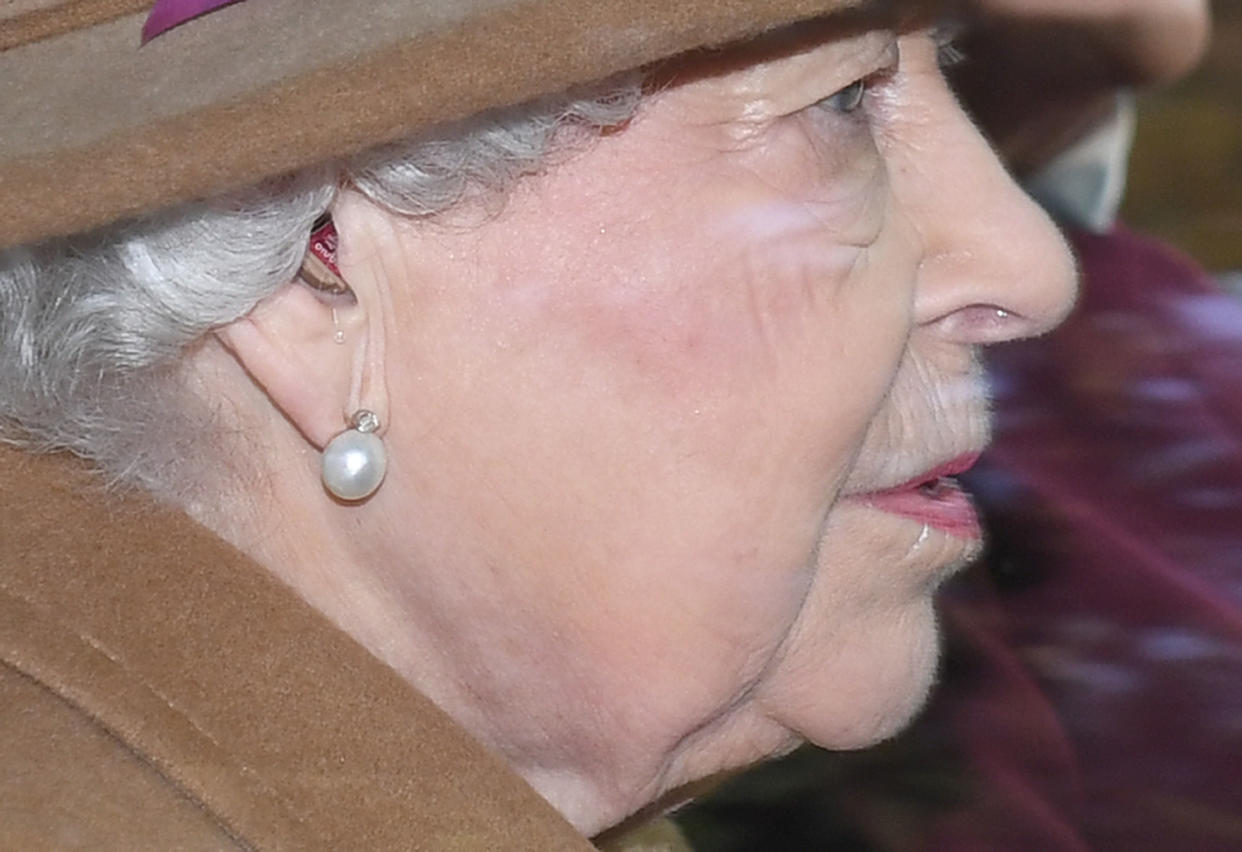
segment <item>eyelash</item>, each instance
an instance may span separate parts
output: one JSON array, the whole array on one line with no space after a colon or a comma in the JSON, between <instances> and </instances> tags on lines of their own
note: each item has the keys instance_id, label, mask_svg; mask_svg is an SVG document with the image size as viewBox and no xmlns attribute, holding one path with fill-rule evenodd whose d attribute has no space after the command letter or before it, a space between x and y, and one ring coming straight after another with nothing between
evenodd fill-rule
<instances>
[{"instance_id":1,"label":"eyelash","mask_svg":"<svg viewBox=\"0 0 1242 852\"><path fill-rule=\"evenodd\" d=\"M950 21L939 24L933 31L932 36L936 45L938 64L942 70L950 69L967 61L968 55L955 43L963 35L965 28L961 23Z\"/></svg>"}]
</instances>

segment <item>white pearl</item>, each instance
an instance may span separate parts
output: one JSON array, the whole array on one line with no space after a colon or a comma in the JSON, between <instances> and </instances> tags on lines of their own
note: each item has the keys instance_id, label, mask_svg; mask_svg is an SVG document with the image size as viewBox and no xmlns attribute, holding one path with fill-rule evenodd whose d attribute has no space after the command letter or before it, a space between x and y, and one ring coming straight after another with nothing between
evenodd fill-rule
<instances>
[{"instance_id":1,"label":"white pearl","mask_svg":"<svg viewBox=\"0 0 1242 852\"><path fill-rule=\"evenodd\" d=\"M374 433L348 429L335 436L324 449L322 456L322 477L325 489L342 501L359 501L372 495L382 482L386 471L386 452L382 440Z\"/></svg>"}]
</instances>

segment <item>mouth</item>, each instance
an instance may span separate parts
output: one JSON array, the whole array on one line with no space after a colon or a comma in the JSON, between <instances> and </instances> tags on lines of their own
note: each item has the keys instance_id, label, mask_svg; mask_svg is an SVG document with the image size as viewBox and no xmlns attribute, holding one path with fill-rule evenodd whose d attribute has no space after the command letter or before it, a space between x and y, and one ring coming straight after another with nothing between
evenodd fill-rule
<instances>
[{"instance_id":1,"label":"mouth","mask_svg":"<svg viewBox=\"0 0 1242 852\"><path fill-rule=\"evenodd\" d=\"M979 453L966 454L925 472L903 484L882 491L860 494L857 499L865 505L921 523L955 537L970 540L979 540L982 536L982 528L971 497L953 477L971 468L979 457Z\"/></svg>"}]
</instances>

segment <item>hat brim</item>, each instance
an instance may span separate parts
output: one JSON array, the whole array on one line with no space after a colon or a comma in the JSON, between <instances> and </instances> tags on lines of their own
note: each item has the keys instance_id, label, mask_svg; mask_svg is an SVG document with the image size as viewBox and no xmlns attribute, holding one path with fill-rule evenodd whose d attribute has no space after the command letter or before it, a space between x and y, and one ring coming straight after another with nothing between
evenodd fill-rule
<instances>
[{"instance_id":1,"label":"hat brim","mask_svg":"<svg viewBox=\"0 0 1242 852\"><path fill-rule=\"evenodd\" d=\"M193 20L140 47L140 34L150 0L26 0L9 7L0 24L0 248L74 233L168 205L242 186L416 133L422 128L558 91L702 46L725 44L785 24L855 5L855 0L438 0L316 0L246 0Z\"/></svg>"}]
</instances>

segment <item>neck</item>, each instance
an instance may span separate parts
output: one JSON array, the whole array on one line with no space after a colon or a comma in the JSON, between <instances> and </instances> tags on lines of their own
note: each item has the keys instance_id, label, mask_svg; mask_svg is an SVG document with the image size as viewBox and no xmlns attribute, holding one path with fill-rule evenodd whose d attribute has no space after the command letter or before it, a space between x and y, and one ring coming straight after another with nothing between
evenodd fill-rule
<instances>
[{"instance_id":1,"label":"neck","mask_svg":"<svg viewBox=\"0 0 1242 852\"><path fill-rule=\"evenodd\" d=\"M350 506L335 501L324 491L319 476L319 452L254 389L255 399L233 399L239 420L232 434L263 437L262 444L246 439L233 448L235 457L264 460L262 472L232 478L221 492L190 510L197 519L268 570L437 705L478 740L498 754L582 833L590 836L619 821L663 789L668 768L662 748L644 748L642 733L626 730L625 713L605 700L590 647L574 638L577 607L550 598L538 579L547 566L502 573L480 548L486 533L461 529L459 513L437 510L433 486L415 481L419 473L397 468L370 500Z\"/></svg>"},{"instance_id":2,"label":"neck","mask_svg":"<svg viewBox=\"0 0 1242 852\"><path fill-rule=\"evenodd\" d=\"M586 704L585 691L567 702L562 692L531 668L524 654L533 653L537 638L518 612L480 611L477 603L458 599L454 582L414 553L399 556L385 551L383 531L394 523L381 494L367 504L345 507L326 496L318 482L316 453L296 447L301 438L279 449L264 447L264 457L285 459L282 475L269 477L196 512L201 521L284 582L312 606L443 709L478 740L507 759L512 768L584 835L595 834L627 815L631 807L620 805L598 785L596 775L580 768L605 763L581 761L582 754L599 754L597 742L566 743L568 731L550 731L541 721L553 702L561 707L554 715L564 717L564 707ZM499 661L496 649L516 646L520 651ZM434 596L430 590L448 590L448 596Z\"/></svg>"}]
</instances>

